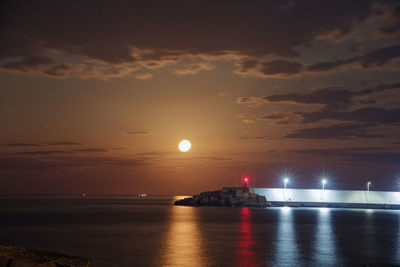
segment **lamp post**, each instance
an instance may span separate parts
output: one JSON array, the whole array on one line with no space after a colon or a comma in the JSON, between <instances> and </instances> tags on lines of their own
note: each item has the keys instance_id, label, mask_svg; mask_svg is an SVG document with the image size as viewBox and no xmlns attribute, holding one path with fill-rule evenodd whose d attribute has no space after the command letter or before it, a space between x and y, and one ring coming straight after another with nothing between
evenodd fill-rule
<instances>
[{"instance_id":1,"label":"lamp post","mask_svg":"<svg viewBox=\"0 0 400 267\"><path fill-rule=\"evenodd\" d=\"M322 181L322 189L324 190L325 185L327 182L326 178L325 180L324 178Z\"/></svg>"},{"instance_id":2,"label":"lamp post","mask_svg":"<svg viewBox=\"0 0 400 267\"><path fill-rule=\"evenodd\" d=\"M283 180L284 185L283 196L284 201L286 201L285 193L287 185L287 184L289 181L288 177L284 177Z\"/></svg>"},{"instance_id":3,"label":"lamp post","mask_svg":"<svg viewBox=\"0 0 400 267\"><path fill-rule=\"evenodd\" d=\"M289 181L289 180L286 176L284 179L284 188L286 189L287 184Z\"/></svg>"},{"instance_id":4,"label":"lamp post","mask_svg":"<svg viewBox=\"0 0 400 267\"><path fill-rule=\"evenodd\" d=\"M369 180L367 183L367 191L370 191L370 186L371 182Z\"/></svg>"}]
</instances>

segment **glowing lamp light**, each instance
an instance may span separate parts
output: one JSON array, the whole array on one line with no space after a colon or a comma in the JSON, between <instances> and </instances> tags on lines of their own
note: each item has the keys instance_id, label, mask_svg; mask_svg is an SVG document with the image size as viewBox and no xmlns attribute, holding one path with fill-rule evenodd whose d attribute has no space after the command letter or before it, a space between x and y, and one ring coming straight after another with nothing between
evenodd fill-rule
<instances>
[{"instance_id":1,"label":"glowing lamp light","mask_svg":"<svg viewBox=\"0 0 400 267\"><path fill-rule=\"evenodd\" d=\"M323 190L324 190L325 185L327 182L328 181L324 178L323 180L322 178L322 182Z\"/></svg>"},{"instance_id":2,"label":"glowing lamp light","mask_svg":"<svg viewBox=\"0 0 400 267\"><path fill-rule=\"evenodd\" d=\"M242 186L245 188L247 188L249 183L249 178L247 177L243 177L242 180Z\"/></svg>"},{"instance_id":3,"label":"glowing lamp light","mask_svg":"<svg viewBox=\"0 0 400 267\"><path fill-rule=\"evenodd\" d=\"M286 177L283 179L284 183L284 187L286 190L287 183L289 182L289 178L287 177Z\"/></svg>"}]
</instances>

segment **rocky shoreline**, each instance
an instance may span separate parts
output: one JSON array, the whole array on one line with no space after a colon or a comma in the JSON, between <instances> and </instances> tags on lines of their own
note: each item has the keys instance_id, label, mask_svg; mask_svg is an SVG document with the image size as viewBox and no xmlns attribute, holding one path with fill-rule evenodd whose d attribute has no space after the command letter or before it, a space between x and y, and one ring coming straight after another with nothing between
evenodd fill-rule
<instances>
[{"instance_id":1,"label":"rocky shoreline","mask_svg":"<svg viewBox=\"0 0 400 267\"><path fill-rule=\"evenodd\" d=\"M257 207L262 208L270 206L265 197L254 193L253 188L244 187L240 188L236 187L228 187L221 190L203 192L198 195L194 195L193 197L181 199L174 202L174 205L193 206L207 206L230 207Z\"/></svg>"},{"instance_id":2,"label":"rocky shoreline","mask_svg":"<svg viewBox=\"0 0 400 267\"><path fill-rule=\"evenodd\" d=\"M0 267L13 266L34 267L38 266L45 267L55 267L59 266L68 267L89 267L90 263L89 259L84 258L80 257L72 256L56 253L44 251L32 250L24 248L4 245L0 245Z\"/></svg>"}]
</instances>

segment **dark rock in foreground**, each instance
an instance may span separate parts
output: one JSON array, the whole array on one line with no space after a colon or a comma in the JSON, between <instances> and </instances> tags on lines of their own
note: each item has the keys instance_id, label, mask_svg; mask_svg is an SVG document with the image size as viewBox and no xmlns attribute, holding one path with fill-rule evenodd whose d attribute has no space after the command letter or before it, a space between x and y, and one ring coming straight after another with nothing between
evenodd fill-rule
<instances>
[{"instance_id":1,"label":"dark rock in foreground","mask_svg":"<svg viewBox=\"0 0 400 267\"><path fill-rule=\"evenodd\" d=\"M244 206L249 207L265 207L270 206L265 197L254 193L254 191L250 188L241 188L233 187L231 188L223 188L222 190L203 192L190 198L185 198L174 202L175 205L194 206L210 206L233 207L240 207Z\"/></svg>"},{"instance_id":2,"label":"dark rock in foreground","mask_svg":"<svg viewBox=\"0 0 400 267\"><path fill-rule=\"evenodd\" d=\"M89 260L84 258L72 256L65 255L56 253L32 250L27 249L18 247L0 245L0 267L12 266L15 267L32 267L36 266L47 267L88 267L90 264Z\"/></svg>"}]
</instances>

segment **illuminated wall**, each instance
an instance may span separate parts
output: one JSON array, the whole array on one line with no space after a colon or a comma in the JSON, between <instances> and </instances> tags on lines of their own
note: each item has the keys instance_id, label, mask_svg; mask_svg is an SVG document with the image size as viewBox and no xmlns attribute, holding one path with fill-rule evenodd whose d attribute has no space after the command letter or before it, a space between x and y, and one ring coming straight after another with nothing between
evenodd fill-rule
<instances>
[{"instance_id":1,"label":"illuminated wall","mask_svg":"<svg viewBox=\"0 0 400 267\"><path fill-rule=\"evenodd\" d=\"M400 205L400 192L372 191L350 190L344 190L300 189L269 188L254 188L254 192L260 195L264 195L267 199L267 201L276 202L318 202L341 203L380 204L396 204Z\"/></svg>"}]
</instances>

